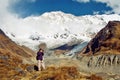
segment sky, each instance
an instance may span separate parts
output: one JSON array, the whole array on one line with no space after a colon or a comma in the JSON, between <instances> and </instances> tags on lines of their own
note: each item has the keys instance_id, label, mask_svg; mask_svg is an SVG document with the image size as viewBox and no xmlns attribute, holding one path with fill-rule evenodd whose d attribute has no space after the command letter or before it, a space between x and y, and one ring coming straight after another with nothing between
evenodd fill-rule
<instances>
[{"instance_id":1,"label":"sky","mask_svg":"<svg viewBox=\"0 0 120 80\"><path fill-rule=\"evenodd\" d=\"M21 17L27 17L33 15L40 15L46 12L57 11L61 11L65 13L69 13L74 15L76 16L87 15L102 14L108 14L113 13L120 14L120 4L119 6L120 0L14 0L12 4L11 2L11 6L10 4L9 7L11 12L16 14Z\"/></svg>"},{"instance_id":2,"label":"sky","mask_svg":"<svg viewBox=\"0 0 120 80\"><path fill-rule=\"evenodd\" d=\"M19 16L19 17L23 18L35 15L36 16L38 16L44 14L45 12L60 11L65 12L63 13L68 13L72 14L76 16L88 15L101 14L112 14L110 13L115 14L113 13L118 14L120 14L120 4L119 6L120 0L1 0L0 3L0 16L4 16L5 14L5 16L9 14L11 14L15 16Z\"/></svg>"},{"instance_id":3,"label":"sky","mask_svg":"<svg viewBox=\"0 0 120 80\"><path fill-rule=\"evenodd\" d=\"M90 15L101 14L99 15L104 14L119 14L120 16L120 4L119 6L120 0L0 0L0 29L2 25L2 27L3 27L7 26L5 27L10 27L11 30L13 26L16 26L20 27L21 25L26 26L27 24L23 23L25 24L21 23L23 22L23 19L34 16L38 16L38 17L43 14L47 12L58 11L62 11L62 12L71 14L77 16Z\"/></svg>"}]
</instances>

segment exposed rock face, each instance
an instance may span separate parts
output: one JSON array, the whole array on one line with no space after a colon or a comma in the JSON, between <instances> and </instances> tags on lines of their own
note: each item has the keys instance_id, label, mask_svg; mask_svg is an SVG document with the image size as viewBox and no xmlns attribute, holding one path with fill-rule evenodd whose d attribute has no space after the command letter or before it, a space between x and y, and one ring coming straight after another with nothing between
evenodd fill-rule
<instances>
[{"instance_id":1,"label":"exposed rock face","mask_svg":"<svg viewBox=\"0 0 120 80\"><path fill-rule=\"evenodd\" d=\"M88 56L80 56L77 58L80 62L79 66L80 70L87 72L96 73L107 73L116 74L120 74L120 69L119 71L120 67L120 55L118 54L100 54L102 55Z\"/></svg>"},{"instance_id":2,"label":"exposed rock face","mask_svg":"<svg viewBox=\"0 0 120 80\"><path fill-rule=\"evenodd\" d=\"M119 71L120 67L120 21L110 21L106 26L105 28L104 28L99 32L98 33L88 44L77 56L77 59L81 60L80 61L80 68L85 71L90 72L100 72L107 73L120 74L120 69Z\"/></svg>"},{"instance_id":3,"label":"exposed rock face","mask_svg":"<svg viewBox=\"0 0 120 80\"><path fill-rule=\"evenodd\" d=\"M81 53L84 54L95 54L99 52L100 53L107 53L116 54L120 54L120 21L110 21L106 26L105 28L104 28L99 32L98 33L88 44L82 51Z\"/></svg>"}]
</instances>

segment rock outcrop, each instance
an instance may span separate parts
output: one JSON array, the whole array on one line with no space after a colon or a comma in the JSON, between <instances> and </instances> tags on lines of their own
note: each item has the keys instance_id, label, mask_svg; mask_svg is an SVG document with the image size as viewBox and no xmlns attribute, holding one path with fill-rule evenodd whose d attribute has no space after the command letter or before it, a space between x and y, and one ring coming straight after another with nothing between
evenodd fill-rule
<instances>
[{"instance_id":1,"label":"rock outcrop","mask_svg":"<svg viewBox=\"0 0 120 80\"><path fill-rule=\"evenodd\" d=\"M100 73L98 72L107 73L116 74L120 74L120 69L119 71L120 67L120 21L111 21L105 26L107 27L105 27L99 32L98 33L88 44L78 55L77 53L77 59L81 60L80 61L80 69L85 71L87 72L91 72Z\"/></svg>"},{"instance_id":2,"label":"rock outcrop","mask_svg":"<svg viewBox=\"0 0 120 80\"><path fill-rule=\"evenodd\" d=\"M100 53L98 54L103 53L116 54L120 54L120 21L109 21L109 23L105 26L107 27L105 27L100 31L98 33L88 44L81 52L80 54L95 54Z\"/></svg>"},{"instance_id":3,"label":"rock outcrop","mask_svg":"<svg viewBox=\"0 0 120 80\"><path fill-rule=\"evenodd\" d=\"M120 55L118 54L99 54L101 55L87 56L80 56L76 58L80 61L80 62L79 66L80 70L87 72L96 73L107 73L116 74L120 74L120 69L119 71L120 65Z\"/></svg>"}]
</instances>

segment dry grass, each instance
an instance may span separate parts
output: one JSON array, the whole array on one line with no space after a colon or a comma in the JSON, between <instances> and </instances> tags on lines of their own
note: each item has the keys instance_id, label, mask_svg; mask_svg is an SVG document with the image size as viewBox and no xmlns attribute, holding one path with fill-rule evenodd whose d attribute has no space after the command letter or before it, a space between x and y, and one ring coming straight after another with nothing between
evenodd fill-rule
<instances>
[{"instance_id":1,"label":"dry grass","mask_svg":"<svg viewBox=\"0 0 120 80\"><path fill-rule=\"evenodd\" d=\"M53 67L48 67L45 71L41 72L41 74L37 80L48 80L46 79L55 80L68 80L66 79L70 80L75 79L78 75L79 73L75 67L61 67L57 68Z\"/></svg>"},{"instance_id":2,"label":"dry grass","mask_svg":"<svg viewBox=\"0 0 120 80\"><path fill-rule=\"evenodd\" d=\"M76 67L72 66L70 67L62 66L64 67L59 67L57 68L53 67L49 67L45 70L41 72L40 73L38 77L37 76L36 80L102 80L102 78L94 75L88 76L84 74L84 75L79 73L79 72Z\"/></svg>"},{"instance_id":3,"label":"dry grass","mask_svg":"<svg viewBox=\"0 0 120 80\"><path fill-rule=\"evenodd\" d=\"M18 72L14 69L17 67L22 64L22 60L20 59L21 58L15 55L12 55L15 53L12 53L8 50L4 49L0 49L0 76L1 80L3 78L9 78L13 77L13 76L18 74Z\"/></svg>"},{"instance_id":4,"label":"dry grass","mask_svg":"<svg viewBox=\"0 0 120 80\"><path fill-rule=\"evenodd\" d=\"M103 80L101 77L97 76L94 74L93 73L90 77L90 80Z\"/></svg>"},{"instance_id":5,"label":"dry grass","mask_svg":"<svg viewBox=\"0 0 120 80\"><path fill-rule=\"evenodd\" d=\"M44 70L43 70L40 72L33 69L31 69L35 71L30 72L27 67L33 66L35 65L26 64L22 64L22 60L18 57L12 56L14 55L9 55L8 59L7 60L1 59L0 60L0 79L5 80L9 80L7 79L14 80L102 80L101 78L94 75L90 76L83 74L79 73L79 72L76 67L72 66L68 66L70 67L67 66L57 67L54 66L48 67ZM3 51L6 53L0 54L0 56L4 56L10 53L8 52L10 51L6 51L2 50Z\"/></svg>"},{"instance_id":6,"label":"dry grass","mask_svg":"<svg viewBox=\"0 0 120 80\"><path fill-rule=\"evenodd\" d=\"M13 54L16 55L17 55L28 58L28 57L32 57L34 54L33 55L34 52L28 48L27 48L23 46L23 47L18 45L7 37L3 35L0 35L0 49L3 49L11 51L11 54L15 53Z\"/></svg>"}]
</instances>

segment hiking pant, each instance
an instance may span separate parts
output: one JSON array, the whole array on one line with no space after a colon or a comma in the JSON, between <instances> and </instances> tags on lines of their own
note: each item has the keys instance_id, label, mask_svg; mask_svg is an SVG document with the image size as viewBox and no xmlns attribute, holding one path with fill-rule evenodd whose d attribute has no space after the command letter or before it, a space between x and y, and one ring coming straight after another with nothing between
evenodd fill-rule
<instances>
[{"instance_id":1,"label":"hiking pant","mask_svg":"<svg viewBox=\"0 0 120 80\"><path fill-rule=\"evenodd\" d=\"M44 70L45 69L45 65L43 61L39 60L38 61L38 70L41 71L41 66Z\"/></svg>"}]
</instances>

